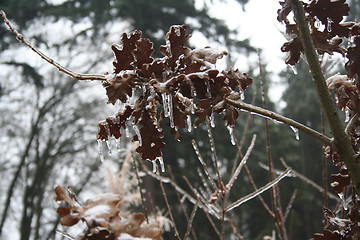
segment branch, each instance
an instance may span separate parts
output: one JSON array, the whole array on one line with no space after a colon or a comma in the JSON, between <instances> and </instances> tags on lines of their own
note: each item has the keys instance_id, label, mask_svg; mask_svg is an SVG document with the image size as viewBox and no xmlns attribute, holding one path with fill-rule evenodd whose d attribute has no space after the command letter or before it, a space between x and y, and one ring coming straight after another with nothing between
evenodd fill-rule
<instances>
[{"instance_id":1,"label":"branch","mask_svg":"<svg viewBox=\"0 0 360 240\"><path fill-rule=\"evenodd\" d=\"M105 75L101 75L81 74L75 73L56 62L52 59L48 57L39 50L29 42L20 34L15 29L8 20L4 11L0 10L0 13L5 22L5 23L12 32L16 37L16 38L27 46L42 58L49 63L54 66L60 71L78 80L93 80L104 81L108 79Z\"/></svg>"},{"instance_id":2,"label":"branch","mask_svg":"<svg viewBox=\"0 0 360 240\"><path fill-rule=\"evenodd\" d=\"M360 194L360 165L356 160L354 151L353 151L350 139L345 132L339 117L337 113L335 104L333 102L327 87L324 76L321 69L317 54L314 47L307 21L306 20L305 13L302 4L299 0L291 0L292 7L294 12L296 22L300 35L301 40L310 70L312 75L319 100L327 118L332 133L334 137L334 144L338 153L349 169L349 173L352 180L352 183L358 195Z\"/></svg>"},{"instance_id":3,"label":"branch","mask_svg":"<svg viewBox=\"0 0 360 240\"><path fill-rule=\"evenodd\" d=\"M333 147L333 140L319 132L316 131L300 123L276 113L256 106L249 104L232 100L230 99L226 99L226 102L231 105L240 109L242 109L250 112L255 113L264 117L267 118L281 122L290 126L292 126L313 137L321 142L326 145Z\"/></svg>"}]
</instances>

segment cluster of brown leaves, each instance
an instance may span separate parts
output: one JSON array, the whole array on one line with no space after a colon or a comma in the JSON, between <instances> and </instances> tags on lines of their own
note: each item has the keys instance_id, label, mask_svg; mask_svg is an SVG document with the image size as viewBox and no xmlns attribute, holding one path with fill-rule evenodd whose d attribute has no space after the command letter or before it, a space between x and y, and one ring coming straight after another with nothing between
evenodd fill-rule
<instances>
[{"instance_id":1,"label":"cluster of brown leaves","mask_svg":"<svg viewBox=\"0 0 360 240\"><path fill-rule=\"evenodd\" d=\"M72 226L81 221L86 223L87 227L84 233L77 237L76 240L101 240L103 239L114 240L118 239L121 235L127 234L133 237L148 238L155 240L160 240L164 239L161 237L162 231L157 224L143 224L145 218L142 213L133 213L126 219L121 218L119 214L119 205L122 201L121 197L115 194L109 194L101 195L92 200L87 200L85 206L82 206L78 203L73 201L65 190L60 186L55 187L56 199L54 200L63 202L67 206L62 206L57 209L57 213L61 216L60 223L64 226Z\"/></svg>"},{"instance_id":2,"label":"cluster of brown leaves","mask_svg":"<svg viewBox=\"0 0 360 240\"><path fill-rule=\"evenodd\" d=\"M239 99L243 91L252 83L252 79L245 73L232 69L220 72L213 67L217 60L227 54L227 52L207 47L193 50L184 45L191 36L186 33L186 26L172 26L166 36L166 45L160 47L159 51L165 57L153 59L152 55L154 51L153 46L149 39L141 38L141 31L135 31L128 35L123 33L121 46L111 46L116 58L114 62L114 74L108 76L108 80L103 83L108 99L108 103L115 104L118 100L126 106L124 111L117 113L115 117L110 117L98 124L98 139L106 141L111 137L118 139L122 136L121 129L127 128L126 122L132 119L132 123L137 133L132 140L138 140L140 144L136 151L141 154L142 159L154 160L162 155L161 150L166 144L162 141L163 135L162 123L164 118L168 118L171 131L177 140L182 140L179 130L186 127L192 114L197 115L193 125L198 125L215 112L224 113L224 120L226 125L231 127L235 126L238 115L236 108L225 103L225 98ZM135 97L136 101L134 105L129 104L130 97Z\"/></svg>"},{"instance_id":3,"label":"cluster of brown leaves","mask_svg":"<svg viewBox=\"0 0 360 240\"><path fill-rule=\"evenodd\" d=\"M354 22L342 22L343 18L348 15L350 9L345 0L337 0L333 1L329 0L313 0L309 3L303 3L309 25L314 46L318 53L321 54L327 53L331 55L336 51L349 59L346 64L346 68L350 77L355 77L355 75L360 73L359 64L359 43L358 38L360 31L360 26ZM304 52L300 39L299 33L295 24L289 21L288 16L291 11L291 0L285 0L284 2L280 2L282 8L278 10L278 21L285 23L286 27L286 33L289 35L296 35L293 39L285 43L284 44L281 49L284 52L290 52L285 62L290 65L294 65L298 62L300 57ZM346 49L339 45L343 42L342 38L346 38L350 40L351 37L355 38L354 45Z\"/></svg>"}]
</instances>

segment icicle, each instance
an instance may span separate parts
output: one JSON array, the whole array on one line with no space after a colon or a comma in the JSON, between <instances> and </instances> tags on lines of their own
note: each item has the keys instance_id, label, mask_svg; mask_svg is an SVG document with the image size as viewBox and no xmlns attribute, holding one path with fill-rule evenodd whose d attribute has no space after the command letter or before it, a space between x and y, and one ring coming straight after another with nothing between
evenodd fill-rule
<instances>
[{"instance_id":1,"label":"icicle","mask_svg":"<svg viewBox=\"0 0 360 240\"><path fill-rule=\"evenodd\" d=\"M187 128L188 132L191 132L192 131L192 127L191 116L189 115L187 115Z\"/></svg>"},{"instance_id":2,"label":"icicle","mask_svg":"<svg viewBox=\"0 0 360 240\"><path fill-rule=\"evenodd\" d=\"M190 81L190 85L191 97L193 98L197 96L196 93L195 87L194 86L192 82L190 80L189 83Z\"/></svg>"},{"instance_id":3,"label":"icicle","mask_svg":"<svg viewBox=\"0 0 360 240\"><path fill-rule=\"evenodd\" d=\"M138 126L137 125L133 125L133 128L135 132L138 137L139 142L139 146L142 146L142 140L140 131Z\"/></svg>"},{"instance_id":4,"label":"icicle","mask_svg":"<svg viewBox=\"0 0 360 240\"><path fill-rule=\"evenodd\" d=\"M156 94L155 90L153 86L150 86L150 94L152 98L153 96L153 99L156 95Z\"/></svg>"},{"instance_id":5,"label":"icicle","mask_svg":"<svg viewBox=\"0 0 360 240\"><path fill-rule=\"evenodd\" d=\"M208 81L205 82L207 90L208 98L211 98L212 97L211 94L210 82Z\"/></svg>"},{"instance_id":6,"label":"icicle","mask_svg":"<svg viewBox=\"0 0 360 240\"><path fill-rule=\"evenodd\" d=\"M298 72L297 71L296 67L292 65L288 64L288 66L292 71L296 76Z\"/></svg>"},{"instance_id":7,"label":"icicle","mask_svg":"<svg viewBox=\"0 0 360 240\"><path fill-rule=\"evenodd\" d=\"M104 162L104 158L102 146L102 140L98 139L97 142L98 140L98 151L101 163L102 162Z\"/></svg>"},{"instance_id":8,"label":"icicle","mask_svg":"<svg viewBox=\"0 0 360 240\"><path fill-rule=\"evenodd\" d=\"M168 102L168 98L166 93L162 93L161 95L162 97L163 105L164 115L165 117L169 117L169 109Z\"/></svg>"},{"instance_id":9,"label":"icicle","mask_svg":"<svg viewBox=\"0 0 360 240\"><path fill-rule=\"evenodd\" d=\"M333 22L328 16L327 21L327 31L330 32L332 31L332 26L331 25Z\"/></svg>"},{"instance_id":10,"label":"icicle","mask_svg":"<svg viewBox=\"0 0 360 240\"><path fill-rule=\"evenodd\" d=\"M214 112L211 112L210 119L210 124L212 128L215 128L215 121Z\"/></svg>"},{"instance_id":11,"label":"icicle","mask_svg":"<svg viewBox=\"0 0 360 240\"><path fill-rule=\"evenodd\" d=\"M156 158L155 160L151 161L153 165L153 173L156 173L157 171L157 167Z\"/></svg>"},{"instance_id":12,"label":"icicle","mask_svg":"<svg viewBox=\"0 0 360 240\"><path fill-rule=\"evenodd\" d=\"M195 108L194 101L195 100L191 99L190 100L191 114L195 114Z\"/></svg>"},{"instance_id":13,"label":"icicle","mask_svg":"<svg viewBox=\"0 0 360 240\"><path fill-rule=\"evenodd\" d=\"M111 141L107 140L106 143L107 146L109 151L109 154L113 154L112 153L110 142Z\"/></svg>"},{"instance_id":14,"label":"icicle","mask_svg":"<svg viewBox=\"0 0 360 240\"><path fill-rule=\"evenodd\" d=\"M299 136L299 130L295 127L290 125L290 127L293 131L295 133L295 137L297 141L298 140L300 139Z\"/></svg>"},{"instance_id":15,"label":"icicle","mask_svg":"<svg viewBox=\"0 0 360 240\"><path fill-rule=\"evenodd\" d=\"M174 128L174 121L173 106L173 98L171 94L169 94L168 97L168 105L169 109L168 109L170 121L170 127L173 128Z\"/></svg>"},{"instance_id":16,"label":"icicle","mask_svg":"<svg viewBox=\"0 0 360 240\"><path fill-rule=\"evenodd\" d=\"M126 127L125 130L125 135L128 139L130 136L130 132L128 127Z\"/></svg>"},{"instance_id":17,"label":"icicle","mask_svg":"<svg viewBox=\"0 0 360 240\"><path fill-rule=\"evenodd\" d=\"M105 124L103 125L106 131L108 137L110 140L111 134L110 133L110 129L108 124Z\"/></svg>"},{"instance_id":18,"label":"icicle","mask_svg":"<svg viewBox=\"0 0 360 240\"><path fill-rule=\"evenodd\" d=\"M234 133L234 128L230 126L227 126L227 128L229 132L232 145L236 145Z\"/></svg>"},{"instance_id":19,"label":"icicle","mask_svg":"<svg viewBox=\"0 0 360 240\"><path fill-rule=\"evenodd\" d=\"M146 87L147 86L143 85L142 86L143 95L145 95L146 91Z\"/></svg>"},{"instance_id":20,"label":"icicle","mask_svg":"<svg viewBox=\"0 0 360 240\"><path fill-rule=\"evenodd\" d=\"M344 195L342 192L338 194L339 198L341 199L344 210L348 210L347 203L346 205L346 200Z\"/></svg>"},{"instance_id":21,"label":"icicle","mask_svg":"<svg viewBox=\"0 0 360 240\"><path fill-rule=\"evenodd\" d=\"M115 138L116 146L117 151L120 152L121 152L121 145L120 138L116 139L118 138Z\"/></svg>"},{"instance_id":22,"label":"icicle","mask_svg":"<svg viewBox=\"0 0 360 240\"><path fill-rule=\"evenodd\" d=\"M345 110L345 122L349 122L350 118L350 111L349 110Z\"/></svg>"},{"instance_id":23,"label":"icicle","mask_svg":"<svg viewBox=\"0 0 360 240\"><path fill-rule=\"evenodd\" d=\"M245 99L245 95L243 90L241 89L239 90L240 98L243 102Z\"/></svg>"},{"instance_id":24,"label":"icicle","mask_svg":"<svg viewBox=\"0 0 360 240\"><path fill-rule=\"evenodd\" d=\"M158 160L160 165L161 172L165 172L165 168L164 164L163 157L157 157L155 161Z\"/></svg>"},{"instance_id":25,"label":"icicle","mask_svg":"<svg viewBox=\"0 0 360 240\"><path fill-rule=\"evenodd\" d=\"M317 18L319 17L315 17L315 26L316 28L320 28L321 24L321 21Z\"/></svg>"}]
</instances>

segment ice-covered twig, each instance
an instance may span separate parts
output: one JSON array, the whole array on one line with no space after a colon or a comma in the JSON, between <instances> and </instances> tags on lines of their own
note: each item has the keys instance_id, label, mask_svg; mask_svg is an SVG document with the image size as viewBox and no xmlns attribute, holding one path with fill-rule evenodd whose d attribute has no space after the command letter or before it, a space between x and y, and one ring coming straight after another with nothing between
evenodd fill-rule
<instances>
[{"instance_id":1,"label":"ice-covered twig","mask_svg":"<svg viewBox=\"0 0 360 240\"><path fill-rule=\"evenodd\" d=\"M246 153L239 164L231 178L226 186L227 191L231 191L230 190L233 184L237 178L242 168L246 163L255 144L256 139L256 135L254 133L252 140L248 149Z\"/></svg>"},{"instance_id":2,"label":"ice-covered twig","mask_svg":"<svg viewBox=\"0 0 360 240\"><path fill-rule=\"evenodd\" d=\"M288 214L289 214L292 207L292 206L297 194L297 190L296 188L293 192L293 193L287 206L284 214L284 222L286 221Z\"/></svg>"},{"instance_id":3,"label":"ice-covered twig","mask_svg":"<svg viewBox=\"0 0 360 240\"><path fill-rule=\"evenodd\" d=\"M228 206L225 208L225 212L227 212L237 207L255 197L277 184L280 180L287 176L291 171L291 168L288 168L285 172L276 178L272 181L252 193L245 196L246 197L241 198Z\"/></svg>"},{"instance_id":4,"label":"ice-covered twig","mask_svg":"<svg viewBox=\"0 0 360 240\"><path fill-rule=\"evenodd\" d=\"M196 213L196 211L198 207L200 200L199 198L198 198L196 203L193 208L192 212L190 216L190 218L188 222L188 226L186 232L184 236L184 240L186 240L187 239L191 229L192 229L192 223Z\"/></svg>"},{"instance_id":5,"label":"ice-covered twig","mask_svg":"<svg viewBox=\"0 0 360 240\"><path fill-rule=\"evenodd\" d=\"M164 199L168 210L171 221L175 232L175 236L176 236L178 240L181 240L180 236L175 223L172 213L167 197L163 186L163 182L161 181L160 180L160 185Z\"/></svg>"},{"instance_id":6,"label":"ice-covered twig","mask_svg":"<svg viewBox=\"0 0 360 240\"><path fill-rule=\"evenodd\" d=\"M200 154L200 152L195 140L192 140L192 144L195 151L197 155L198 160L199 160L202 165L204 170L212 185L217 192L218 192L218 188L216 184L209 171L208 170L207 166L202 157Z\"/></svg>"},{"instance_id":7,"label":"ice-covered twig","mask_svg":"<svg viewBox=\"0 0 360 240\"><path fill-rule=\"evenodd\" d=\"M10 22L7 18L5 12L1 10L0 12L5 22L5 23L11 31L16 37L17 39L23 43L33 51L46 61L57 68L60 71L78 80L93 80L104 81L108 78L104 75L81 74L75 73L56 62L52 59L47 56L39 50L33 45L25 39L23 35L22 35L12 26Z\"/></svg>"}]
</instances>

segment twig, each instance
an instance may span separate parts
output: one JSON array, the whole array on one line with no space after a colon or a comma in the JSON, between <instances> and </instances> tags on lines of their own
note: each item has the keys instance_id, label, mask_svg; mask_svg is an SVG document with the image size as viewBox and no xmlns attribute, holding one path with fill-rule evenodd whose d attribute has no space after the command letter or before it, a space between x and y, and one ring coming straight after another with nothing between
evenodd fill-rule
<instances>
[{"instance_id":1,"label":"twig","mask_svg":"<svg viewBox=\"0 0 360 240\"><path fill-rule=\"evenodd\" d=\"M207 166L202 157L200 154L200 153L199 149L195 140L192 140L192 144L195 151L197 155L198 160L199 160L202 165L204 170L212 185L217 192L219 191L217 186L209 171L208 170Z\"/></svg>"},{"instance_id":2,"label":"twig","mask_svg":"<svg viewBox=\"0 0 360 240\"><path fill-rule=\"evenodd\" d=\"M172 222L175 233L175 237L176 236L178 240L181 240L180 236L175 223L171 210L166 194L163 186L163 182L161 181L160 180L160 185L164 199L169 212L169 214L171 221Z\"/></svg>"},{"instance_id":3,"label":"twig","mask_svg":"<svg viewBox=\"0 0 360 240\"><path fill-rule=\"evenodd\" d=\"M296 24L300 34L300 38L302 43L309 67L314 81L316 91L317 91L319 100L327 118L332 133L334 137L334 143L337 149L336 149L341 158L346 164L349 170L349 174L351 178L353 186L354 186L358 195L360 194L360 165L356 160L350 139L345 132L337 112L335 105L332 100L325 81L314 45L312 39L302 3L298 0L291 0L293 11L295 16Z\"/></svg>"},{"instance_id":4,"label":"twig","mask_svg":"<svg viewBox=\"0 0 360 240\"><path fill-rule=\"evenodd\" d=\"M193 208L192 212L190 216L190 218L188 222L188 226L185 234L184 239L185 240L187 239L191 229L192 229L192 223L195 216L196 211L198 207L200 199L198 198L196 203Z\"/></svg>"},{"instance_id":5,"label":"twig","mask_svg":"<svg viewBox=\"0 0 360 240\"><path fill-rule=\"evenodd\" d=\"M350 120L345 129L345 133L349 136L350 136L350 134L353 129L355 124L358 120L359 116L359 113L355 113L355 114Z\"/></svg>"},{"instance_id":6,"label":"twig","mask_svg":"<svg viewBox=\"0 0 360 240\"><path fill-rule=\"evenodd\" d=\"M212 211L209 207L202 203L200 206L204 206L203 210L207 217L211 225L218 236L221 240L221 234L219 230L217 228L209 215L209 213L213 214L215 216L219 219L220 219L220 217L216 212ZM199 196L196 191L190 183L186 177L184 177L185 180L187 184L193 193L194 195ZM205 209L208 209L208 211L205 211ZM201 201L201 198L197 198L200 199Z\"/></svg>"},{"instance_id":7,"label":"twig","mask_svg":"<svg viewBox=\"0 0 360 240\"><path fill-rule=\"evenodd\" d=\"M246 163L252 151L255 144L256 138L256 134L254 134L251 142L246 153L240 162L234 173L226 186L226 190L229 192L233 184L237 178L242 168Z\"/></svg>"},{"instance_id":8,"label":"twig","mask_svg":"<svg viewBox=\"0 0 360 240\"><path fill-rule=\"evenodd\" d=\"M263 117L272 119L294 127L313 137L321 142L326 145L329 146L333 147L333 144L332 139L302 124L297 122L292 119L288 118L276 113L256 106L242 102L234 101L236 100L226 99L226 102L231 105L240 109L246 110L246 111L255 113Z\"/></svg>"},{"instance_id":9,"label":"twig","mask_svg":"<svg viewBox=\"0 0 360 240\"><path fill-rule=\"evenodd\" d=\"M181 199L180 195L178 191L175 191L175 193L176 195L181 208L187 221L188 222L190 221L189 216L185 208L182 200ZM170 177L173 182L175 182L175 178L173 174L171 166L168 166L168 169ZM196 240L197 238L195 232L193 228L191 228L192 237Z\"/></svg>"},{"instance_id":10,"label":"twig","mask_svg":"<svg viewBox=\"0 0 360 240\"><path fill-rule=\"evenodd\" d=\"M291 171L291 168L288 168L285 172L276 178L272 181L250 194L249 194L242 198L238 200L226 207L225 211L227 212L237 207L251 199L257 196L275 185L282 179L288 175Z\"/></svg>"},{"instance_id":11,"label":"twig","mask_svg":"<svg viewBox=\"0 0 360 240\"><path fill-rule=\"evenodd\" d=\"M273 219L275 219L275 215L269 207L265 202L261 195L259 195L257 196L261 203L265 209ZM246 171L251 184L255 191L256 189L257 191L257 188L251 174L249 169L248 168L246 164L244 167Z\"/></svg>"},{"instance_id":12,"label":"twig","mask_svg":"<svg viewBox=\"0 0 360 240\"><path fill-rule=\"evenodd\" d=\"M292 206L297 194L297 190L296 188L293 192L293 193L285 210L284 215L284 222L285 222L292 207Z\"/></svg>"},{"instance_id":13,"label":"twig","mask_svg":"<svg viewBox=\"0 0 360 240\"><path fill-rule=\"evenodd\" d=\"M133 153L131 150L131 156L133 163L136 175L138 186L140 194L142 204L145 217L147 223L149 224L148 215L147 207L146 207L143 194L141 185L140 180L139 174L138 173L138 169L135 159L133 155Z\"/></svg>"},{"instance_id":14,"label":"twig","mask_svg":"<svg viewBox=\"0 0 360 240\"><path fill-rule=\"evenodd\" d=\"M220 173L218 164L216 152L214 140L211 130L211 126L210 125L209 120L210 119L206 118L207 128L209 138L211 147L211 153L213 154L213 158L212 158L214 163L216 174L218 178L220 188L223 184Z\"/></svg>"},{"instance_id":15,"label":"twig","mask_svg":"<svg viewBox=\"0 0 360 240\"><path fill-rule=\"evenodd\" d=\"M46 61L57 68L60 71L78 80L90 80L107 81L107 76L103 75L81 74L75 73L56 62L52 59L48 57L39 50L29 42L19 33L17 31L11 24L9 20L7 18L5 12L1 10L0 12L5 22L5 23L11 31L16 37L16 38L27 46L33 51Z\"/></svg>"},{"instance_id":16,"label":"twig","mask_svg":"<svg viewBox=\"0 0 360 240\"><path fill-rule=\"evenodd\" d=\"M319 192L324 193L324 189L319 185L314 182L305 176L293 169L292 172L292 174L310 185L311 186L318 190ZM339 200L339 198L333 194L329 192L327 192L327 195L328 197L337 201ZM285 168L289 168L289 167L286 163L283 158L280 158L281 163L282 163Z\"/></svg>"}]
</instances>

